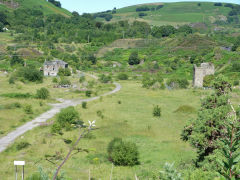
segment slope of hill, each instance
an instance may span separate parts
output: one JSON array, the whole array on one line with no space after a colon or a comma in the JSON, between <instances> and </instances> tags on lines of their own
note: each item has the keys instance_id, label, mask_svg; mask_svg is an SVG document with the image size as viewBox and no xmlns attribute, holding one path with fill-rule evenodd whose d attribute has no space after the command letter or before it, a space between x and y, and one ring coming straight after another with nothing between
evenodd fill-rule
<instances>
[{"instance_id":1,"label":"slope of hill","mask_svg":"<svg viewBox=\"0 0 240 180\"><path fill-rule=\"evenodd\" d=\"M144 4L126 7L125 8L117 9L115 14L113 14L113 18L111 21L129 20L130 21L138 20L147 22L152 25L168 25L166 24L175 25L198 22L212 23L217 20L226 20L226 17L231 10L231 8L222 6L214 6L214 3L208 2L180 2L178 3L158 3ZM146 7L150 9L146 11L136 11L138 7L142 8ZM143 13L141 18L139 17L139 13ZM98 18L99 20L103 20L102 18Z\"/></svg>"},{"instance_id":2,"label":"slope of hill","mask_svg":"<svg viewBox=\"0 0 240 180\"><path fill-rule=\"evenodd\" d=\"M34 9L38 9L42 10L45 15L52 14L60 14L67 17L72 15L71 14L71 13L65 9L57 7L51 3L50 3L45 0L15 0L15 2L13 3L17 4L13 7L22 7ZM5 1L0 0L0 10L4 9L5 8L10 9L11 6L9 5L12 3L8 3Z\"/></svg>"}]
</instances>

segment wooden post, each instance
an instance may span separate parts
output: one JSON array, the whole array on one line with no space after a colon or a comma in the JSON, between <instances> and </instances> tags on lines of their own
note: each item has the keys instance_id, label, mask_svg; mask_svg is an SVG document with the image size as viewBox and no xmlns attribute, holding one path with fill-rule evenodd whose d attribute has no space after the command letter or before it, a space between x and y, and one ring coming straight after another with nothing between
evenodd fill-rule
<instances>
[{"instance_id":1,"label":"wooden post","mask_svg":"<svg viewBox=\"0 0 240 180\"><path fill-rule=\"evenodd\" d=\"M91 172L89 167L89 180L91 180Z\"/></svg>"},{"instance_id":2,"label":"wooden post","mask_svg":"<svg viewBox=\"0 0 240 180\"><path fill-rule=\"evenodd\" d=\"M17 166L15 166L15 180L17 180Z\"/></svg>"},{"instance_id":3,"label":"wooden post","mask_svg":"<svg viewBox=\"0 0 240 180\"><path fill-rule=\"evenodd\" d=\"M110 176L110 180L112 180L113 168L114 166L112 162L112 167Z\"/></svg>"},{"instance_id":4,"label":"wooden post","mask_svg":"<svg viewBox=\"0 0 240 180\"><path fill-rule=\"evenodd\" d=\"M24 180L24 167L23 165L22 176L22 180Z\"/></svg>"}]
</instances>

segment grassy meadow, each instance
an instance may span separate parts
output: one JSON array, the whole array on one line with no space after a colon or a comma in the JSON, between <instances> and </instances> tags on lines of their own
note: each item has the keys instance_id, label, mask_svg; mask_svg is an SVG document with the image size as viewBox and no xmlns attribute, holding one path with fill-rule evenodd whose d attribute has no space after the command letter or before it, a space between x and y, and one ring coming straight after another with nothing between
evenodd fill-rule
<instances>
[{"instance_id":1,"label":"grassy meadow","mask_svg":"<svg viewBox=\"0 0 240 180\"><path fill-rule=\"evenodd\" d=\"M80 105L77 108L83 121L96 120L97 127L88 138L83 139L79 145L80 148L89 149L89 153L84 152L75 154L66 164L62 169L65 174L73 179L87 179L90 168L92 178L103 179L108 179L109 177L112 165L108 162L106 154L106 149L109 142L114 137L121 137L126 140L136 142L139 149L141 165L133 167L114 167L113 172L113 179L133 179L135 174L144 179L150 171L158 171L167 162L175 162L176 167L180 168L186 164L191 164L192 160L195 156L195 152L188 144L181 141L180 136L181 131L188 120L188 119L196 117L196 112L188 113L175 112L181 105L188 105L194 107L196 111L200 106L200 97L209 93L208 91L188 90L176 90L172 91L164 90L155 91L142 88L140 83L133 81L126 81L121 83L123 87L121 91L116 94L88 103L88 109L82 109ZM38 127L32 131L28 132L4 152L0 156L0 174L4 175L6 180L12 179L13 171L12 161L17 159L26 161L26 174L28 175L37 170L37 166L41 166L48 170L53 170L56 166L45 159L45 155L57 155L57 159L50 159L55 163L59 164L66 153L68 148L62 139L76 139L79 130L67 132L62 137L56 136L50 134L50 127ZM162 116L159 118L154 118L152 114L154 105L159 105L162 109ZM16 144L24 140L32 145L27 148L20 151L16 151ZM97 111L102 111L103 118L97 115Z\"/></svg>"},{"instance_id":2,"label":"grassy meadow","mask_svg":"<svg viewBox=\"0 0 240 180\"><path fill-rule=\"evenodd\" d=\"M17 127L33 119L41 114L46 111L50 109L49 103L54 103L58 102L58 99L83 99L87 98L84 91L78 89L92 89L92 96L105 93L113 89L115 85L109 84L103 84L94 80L91 76L86 76L86 79L84 83L80 83L78 75L75 75L67 79L69 79L74 86L75 84L77 88L54 88L54 86L58 84L52 82L53 78L49 77L45 77L43 83L34 83L28 82L24 83L16 80L15 84L9 84L8 80L10 76L0 73L0 85L1 83L0 92L0 137L5 135L9 132L13 130ZM41 88L44 87L48 89L50 93L50 98L46 100L42 100L30 97L31 98L16 98L4 97L4 94L21 93L35 95L37 90ZM24 109L28 105L32 106L32 113L26 113ZM91 85L92 82L95 85Z\"/></svg>"},{"instance_id":3,"label":"grassy meadow","mask_svg":"<svg viewBox=\"0 0 240 180\"><path fill-rule=\"evenodd\" d=\"M156 26L165 25L175 25L173 26L180 25L190 23L199 22L203 22L207 23L215 21L221 18L226 16L231 9L227 7L221 6L223 7L215 6L214 7L214 3L206 2L201 2L201 6L198 6L198 2L181 2L177 3L156 3L136 5L123 8L117 9L117 13L113 15L112 21L128 20L131 21L138 20L147 22L152 25L158 25ZM136 12L136 8L143 6L146 6L150 8L155 8L159 5L164 5L164 7L158 10L154 11L143 11L148 15L141 18L138 17L139 12Z\"/></svg>"}]
</instances>

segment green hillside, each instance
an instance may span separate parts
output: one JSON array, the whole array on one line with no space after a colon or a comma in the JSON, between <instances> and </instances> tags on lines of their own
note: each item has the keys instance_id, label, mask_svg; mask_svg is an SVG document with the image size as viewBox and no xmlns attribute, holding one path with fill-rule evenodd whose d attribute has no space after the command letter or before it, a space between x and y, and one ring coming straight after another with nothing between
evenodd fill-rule
<instances>
[{"instance_id":1,"label":"green hillside","mask_svg":"<svg viewBox=\"0 0 240 180\"><path fill-rule=\"evenodd\" d=\"M57 7L54 5L50 3L45 0L15 0L15 4L16 3L21 7L33 9L38 9L43 11L45 15L52 14L60 14L64 16L71 16L71 12L65 9ZM7 5L0 5L0 10L5 9L3 8L12 9Z\"/></svg>"},{"instance_id":2,"label":"green hillside","mask_svg":"<svg viewBox=\"0 0 240 180\"><path fill-rule=\"evenodd\" d=\"M116 10L116 14L113 14L113 18L111 21L129 20L130 21L138 20L147 22L152 25L166 25L168 24L173 25L190 23L199 22L212 23L218 20L227 20L227 15L231 10L231 8L222 6L214 6L214 3L208 2L200 2L202 3L194 2L181 2L179 3L160 3L144 4L132 6L127 7ZM151 10L147 11L140 11L136 12L136 9L140 7L147 7ZM143 13L146 15L139 18L139 13ZM163 5L163 7L159 9L156 9L159 5ZM103 20L103 18L98 18L99 20Z\"/></svg>"}]
</instances>

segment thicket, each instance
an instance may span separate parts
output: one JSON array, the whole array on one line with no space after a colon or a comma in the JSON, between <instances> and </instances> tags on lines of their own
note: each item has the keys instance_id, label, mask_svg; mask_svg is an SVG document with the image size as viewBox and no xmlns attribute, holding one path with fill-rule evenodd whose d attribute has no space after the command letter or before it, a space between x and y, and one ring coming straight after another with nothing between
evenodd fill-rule
<instances>
[{"instance_id":1,"label":"thicket","mask_svg":"<svg viewBox=\"0 0 240 180\"><path fill-rule=\"evenodd\" d=\"M121 138L114 138L109 144L107 149L109 160L115 164L113 165L122 166L132 166L137 165L140 163L139 160L139 154L138 149L135 143L123 141Z\"/></svg>"}]
</instances>

